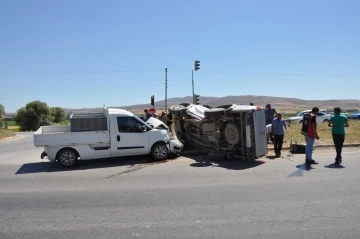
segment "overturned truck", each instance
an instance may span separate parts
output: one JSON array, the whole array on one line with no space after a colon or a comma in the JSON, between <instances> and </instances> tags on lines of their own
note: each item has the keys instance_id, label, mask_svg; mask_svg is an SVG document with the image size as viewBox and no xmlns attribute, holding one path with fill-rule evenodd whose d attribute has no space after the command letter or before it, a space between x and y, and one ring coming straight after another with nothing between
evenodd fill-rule
<instances>
[{"instance_id":1,"label":"overturned truck","mask_svg":"<svg viewBox=\"0 0 360 239\"><path fill-rule=\"evenodd\" d=\"M266 137L265 111L262 107L243 105L238 105L234 104L215 107L214 108L207 106L184 103L173 105L169 108L169 113L173 114L173 122L177 138L182 141L186 148L198 149L202 149L210 151L208 156L210 160L239 159L256 159L265 155L268 151Z\"/></svg>"}]
</instances>

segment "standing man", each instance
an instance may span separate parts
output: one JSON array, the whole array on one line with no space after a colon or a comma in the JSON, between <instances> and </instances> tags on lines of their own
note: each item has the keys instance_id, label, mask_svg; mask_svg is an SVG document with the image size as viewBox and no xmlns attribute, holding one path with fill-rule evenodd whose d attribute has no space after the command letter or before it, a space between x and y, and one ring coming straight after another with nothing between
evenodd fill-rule
<instances>
[{"instance_id":1,"label":"standing man","mask_svg":"<svg viewBox=\"0 0 360 239\"><path fill-rule=\"evenodd\" d=\"M318 133L317 132L317 128L316 117L319 111L319 107L314 107L311 112L312 113L308 113L304 114L303 118L303 122L301 132L305 137L306 145L306 156L305 163L308 165L314 164L318 164L319 163L312 159L312 154L314 147L315 139L319 139Z\"/></svg>"},{"instance_id":2,"label":"standing man","mask_svg":"<svg viewBox=\"0 0 360 239\"><path fill-rule=\"evenodd\" d=\"M150 118L154 116L147 110L149 109L144 109L145 117L145 122Z\"/></svg>"},{"instance_id":3,"label":"standing man","mask_svg":"<svg viewBox=\"0 0 360 239\"><path fill-rule=\"evenodd\" d=\"M165 124L167 124L167 116L165 111L162 111L161 115L160 116L160 120Z\"/></svg>"},{"instance_id":4,"label":"standing man","mask_svg":"<svg viewBox=\"0 0 360 239\"><path fill-rule=\"evenodd\" d=\"M272 124L273 120L276 116L277 113L275 109L271 108L271 105L269 104L267 104L265 108L265 117L266 125L271 124ZM274 141L273 133L274 132L270 133L270 140L273 141Z\"/></svg>"},{"instance_id":5,"label":"standing man","mask_svg":"<svg viewBox=\"0 0 360 239\"><path fill-rule=\"evenodd\" d=\"M332 133L333 141L335 146L336 152L335 164L341 164L342 160L342 156L341 156L343 144L345 139L345 127L349 127L348 121L346 116L342 114L341 115L341 110L339 107L335 107L334 110L334 114L330 119L330 123L329 121L328 127L332 127Z\"/></svg>"},{"instance_id":6,"label":"standing man","mask_svg":"<svg viewBox=\"0 0 360 239\"><path fill-rule=\"evenodd\" d=\"M288 131L285 121L282 119L282 115L281 113L277 113L276 117L272 122L272 132L274 136L274 147L275 153L277 158L281 156L281 152L284 136L284 129L285 127L287 133Z\"/></svg>"}]
</instances>

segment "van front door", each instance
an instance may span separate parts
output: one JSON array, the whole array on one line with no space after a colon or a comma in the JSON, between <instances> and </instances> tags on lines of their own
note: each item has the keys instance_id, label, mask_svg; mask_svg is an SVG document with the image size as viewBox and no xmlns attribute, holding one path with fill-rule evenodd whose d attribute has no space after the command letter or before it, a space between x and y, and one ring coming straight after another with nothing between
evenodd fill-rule
<instances>
[{"instance_id":1,"label":"van front door","mask_svg":"<svg viewBox=\"0 0 360 239\"><path fill-rule=\"evenodd\" d=\"M129 116L117 116L116 119L117 127L115 130L116 134L115 135L116 145L118 153L118 156L138 155L147 154L149 153L149 133L146 126L140 121L133 117Z\"/></svg>"}]
</instances>

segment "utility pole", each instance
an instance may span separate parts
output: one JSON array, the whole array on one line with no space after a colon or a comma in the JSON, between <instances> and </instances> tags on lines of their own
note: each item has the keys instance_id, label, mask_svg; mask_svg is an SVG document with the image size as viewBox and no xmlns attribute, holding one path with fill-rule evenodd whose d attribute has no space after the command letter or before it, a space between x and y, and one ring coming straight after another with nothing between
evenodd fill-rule
<instances>
[{"instance_id":1,"label":"utility pole","mask_svg":"<svg viewBox=\"0 0 360 239\"><path fill-rule=\"evenodd\" d=\"M193 103L193 105L195 100L194 99L194 71L192 68L192 93Z\"/></svg>"},{"instance_id":2,"label":"utility pole","mask_svg":"<svg viewBox=\"0 0 360 239\"><path fill-rule=\"evenodd\" d=\"M167 104L167 91L168 85L167 72L167 68L165 68L165 111L167 112L168 109Z\"/></svg>"}]
</instances>

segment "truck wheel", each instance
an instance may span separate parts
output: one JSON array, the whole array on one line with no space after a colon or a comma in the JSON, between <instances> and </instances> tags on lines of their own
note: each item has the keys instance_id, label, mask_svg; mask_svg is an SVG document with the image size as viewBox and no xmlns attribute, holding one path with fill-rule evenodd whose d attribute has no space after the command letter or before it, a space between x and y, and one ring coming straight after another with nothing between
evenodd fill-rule
<instances>
[{"instance_id":1,"label":"truck wheel","mask_svg":"<svg viewBox=\"0 0 360 239\"><path fill-rule=\"evenodd\" d=\"M225 137L227 141L230 145L236 145L240 142L241 136L240 138L241 133L241 130L239 126L233 123L230 123L226 125L225 130Z\"/></svg>"},{"instance_id":2,"label":"truck wheel","mask_svg":"<svg viewBox=\"0 0 360 239\"><path fill-rule=\"evenodd\" d=\"M165 143L160 142L158 143L157 143L153 146L151 151L151 155L154 160L159 161L167 159L169 154L169 150Z\"/></svg>"},{"instance_id":3,"label":"truck wheel","mask_svg":"<svg viewBox=\"0 0 360 239\"><path fill-rule=\"evenodd\" d=\"M186 109L184 105L173 105L168 108L168 112L172 114L184 114L186 113Z\"/></svg>"},{"instance_id":4,"label":"truck wheel","mask_svg":"<svg viewBox=\"0 0 360 239\"><path fill-rule=\"evenodd\" d=\"M56 158L58 163L62 166L65 167L71 167L77 164L78 158L78 154L75 150L71 149L63 149L58 153Z\"/></svg>"},{"instance_id":5,"label":"truck wheel","mask_svg":"<svg viewBox=\"0 0 360 239\"><path fill-rule=\"evenodd\" d=\"M217 154L216 152L210 152L208 155L208 160L211 161L221 161L226 160L227 156L227 154L225 153L221 153Z\"/></svg>"},{"instance_id":6,"label":"truck wheel","mask_svg":"<svg viewBox=\"0 0 360 239\"><path fill-rule=\"evenodd\" d=\"M204 111L204 116L207 117L220 117L224 116L225 112L226 111L222 108L214 108L210 109Z\"/></svg>"},{"instance_id":7,"label":"truck wheel","mask_svg":"<svg viewBox=\"0 0 360 239\"><path fill-rule=\"evenodd\" d=\"M228 104L230 105L223 105L215 107L213 108L219 108L228 109L234 105L232 104Z\"/></svg>"}]
</instances>

